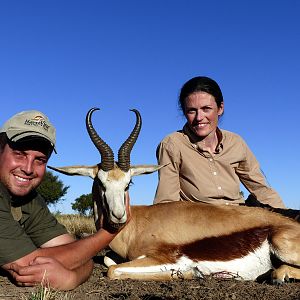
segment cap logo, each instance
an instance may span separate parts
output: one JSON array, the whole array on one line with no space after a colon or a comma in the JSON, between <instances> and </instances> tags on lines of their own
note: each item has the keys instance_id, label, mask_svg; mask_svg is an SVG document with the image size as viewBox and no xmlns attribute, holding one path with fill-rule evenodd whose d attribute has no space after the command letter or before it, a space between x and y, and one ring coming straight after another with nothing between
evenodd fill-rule
<instances>
[{"instance_id":1,"label":"cap logo","mask_svg":"<svg viewBox=\"0 0 300 300\"><path fill-rule=\"evenodd\" d=\"M42 127L45 131L49 131L48 130L50 126L50 125L47 124L43 116L38 115L33 118L31 119L26 119L24 123L24 125L34 126L38 127L38 126Z\"/></svg>"}]
</instances>

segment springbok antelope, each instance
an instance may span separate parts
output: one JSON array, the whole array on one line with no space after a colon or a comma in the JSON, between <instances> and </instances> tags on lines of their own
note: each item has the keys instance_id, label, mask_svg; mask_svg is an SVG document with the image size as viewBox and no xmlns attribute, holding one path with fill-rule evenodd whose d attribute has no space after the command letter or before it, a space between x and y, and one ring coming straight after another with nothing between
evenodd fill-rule
<instances>
[{"instance_id":1,"label":"springbok antelope","mask_svg":"<svg viewBox=\"0 0 300 300\"><path fill-rule=\"evenodd\" d=\"M132 219L117 235L109 245L112 250L128 261L120 264L109 263L108 276L113 279L168 280L179 278L191 278L214 274L232 275L236 278L246 280L254 280L273 269L271 256L278 258L282 263L280 267L271 271L274 282L281 283L291 278L300 279L300 224L294 220L262 208L258 208L242 206L218 206L200 203L180 202L172 202L147 206L131 206ZM138 137L141 126L141 118L138 110L133 110L136 115L136 125L128 138L121 147L118 153L118 162L114 161L113 151L97 134L91 123L91 115L97 109L93 108L87 113L86 122L87 130L91 139L101 155L101 163L92 167L80 166L51 168L64 174L90 176L93 180L93 198L95 202L95 211L99 208L108 210L107 214L110 224L116 228L126 222L126 212L124 204L124 196L132 176L153 172L162 167L156 165L130 166L130 152ZM99 228L99 220L96 216L96 227Z\"/></svg>"}]
</instances>

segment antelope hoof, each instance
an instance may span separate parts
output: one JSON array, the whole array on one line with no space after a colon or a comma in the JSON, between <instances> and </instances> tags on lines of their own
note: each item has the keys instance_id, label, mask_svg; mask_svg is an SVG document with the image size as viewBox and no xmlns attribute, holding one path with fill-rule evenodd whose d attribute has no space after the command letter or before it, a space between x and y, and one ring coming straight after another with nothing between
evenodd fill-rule
<instances>
[{"instance_id":1,"label":"antelope hoof","mask_svg":"<svg viewBox=\"0 0 300 300\"><path fill-rule=\"evenodd\" d=\"M272 273L272 284L275 285L282 285L288 282L289 282L289 276L285 273L282 274L282 272L278 272L278 270L274 270Z\"/></svg>"}]
</instances>

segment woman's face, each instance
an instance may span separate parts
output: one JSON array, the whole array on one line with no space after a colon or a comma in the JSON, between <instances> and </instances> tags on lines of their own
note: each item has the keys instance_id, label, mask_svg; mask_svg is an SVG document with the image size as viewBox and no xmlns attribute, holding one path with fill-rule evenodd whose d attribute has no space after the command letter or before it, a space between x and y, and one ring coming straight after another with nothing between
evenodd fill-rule
<instances>
[{"instance_id":1,"label":"woman's face","mask_svg":"<svg viewBox=\"0 0 300 300\"><path fill-rule=\"evenodd\" d=\"M218 125L218 119L220 115L222 115L224 109L223 102L219 108L216 102L214 96L205 92L196 92L189 95L185 100L185 111L184 111L187 122L191 130L199 137L204 138L210 136L214 134Z\"/></svg>"}]
</instances>

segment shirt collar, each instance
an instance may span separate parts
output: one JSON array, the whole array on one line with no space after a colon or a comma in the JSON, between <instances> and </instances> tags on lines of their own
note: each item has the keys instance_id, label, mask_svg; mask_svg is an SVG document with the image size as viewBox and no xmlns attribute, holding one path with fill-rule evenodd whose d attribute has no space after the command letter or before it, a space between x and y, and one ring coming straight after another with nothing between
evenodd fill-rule
<instances>
[{"instance_id":1,"label":"shirt collar","mask_svg":"<svg viewBox=\"0 0 300 300\"><path fill-rule=\"evenodd\" d=\"M37 192L35 190L31 191L28 195L21 197L11 196L11 195L8 190L2 182L0 182L0 193L9 201L11 205L16 207L25 205L26 204L30 202L33 198L37 196Z\"/></svg>"},{"instance_id":2,"label":"shirt collar","mask_svg":"<svg viewBox=\"0 0 300 300\"><path fill-rule=\"evenodd\" d=\"M7 200L8 198L10 203L11 201L11 197L7 189L1 181L0 183L0 187L1 195L2 193Z\"/></svg>"},{"instance_id":3,"label":"shirt collar","mask_svg":"<svg viewBox=\"0 0 300 300\"><path fill-rule=\"evenodd\" d=\"M199 138L190 128L187 123L186 123L183 128L183 133L187 136L189 140L194 146L194 148L198 148L198 149L202 150L201 146L199 144L201 140ZM218 139L218 143L215 150L216 153L220 153L222 151L223 147L223 135L221 130L217 127L216 132L217 137Z\"/></svg>"}]
</instances>

